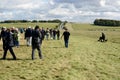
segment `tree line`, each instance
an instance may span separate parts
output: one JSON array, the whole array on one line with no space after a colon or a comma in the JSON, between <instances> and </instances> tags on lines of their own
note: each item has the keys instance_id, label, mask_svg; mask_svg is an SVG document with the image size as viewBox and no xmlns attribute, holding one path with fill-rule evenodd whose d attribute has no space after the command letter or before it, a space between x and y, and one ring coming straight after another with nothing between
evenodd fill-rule
<instances>
[{"instance_id":1,"label":"tree line","mask_svg":"<svg viewBox=\"0 0 120 80\"><path fill-rule=\"evenodd\" d=\"M94 24L94 25L105 26L120 26L120 21L116 20L103 19L95 19Z\"/></svg>"},{"instance_id":2,"label":"tree line","mask_svg":"<svg viewBox=\"0 0 120 80\"><path fill-rule=\"evenodd\" d=\"M54 19L56 20L31 20L33 21L27 20L9 20L1 21L0 23L29 23L27 22L32 23L40 22L43 23L61 23L62 21L58 19Z\"/></svg>"}]
</instances>

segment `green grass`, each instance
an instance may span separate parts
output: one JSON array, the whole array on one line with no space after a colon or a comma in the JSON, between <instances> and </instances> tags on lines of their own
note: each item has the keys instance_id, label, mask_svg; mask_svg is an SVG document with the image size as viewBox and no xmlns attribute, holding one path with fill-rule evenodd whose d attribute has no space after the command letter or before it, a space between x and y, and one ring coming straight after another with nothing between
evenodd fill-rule
<instances>
[{"instance_id":1,"label":"green grass","mask_svg":"<svg viewBox=\"0 0 120 80\"><path fill-rule=\"evenodd\" d=\"M48 28L46 27L50 28L54 27L58 25L58 23L2 23L1 22L0 27L16 27L20 28L18 27L22 28L21 27L25 28L30 27L28 26L35 27L37 25L41 26L39 27L43 27Z\"/></svg>"},{"instance_id":2,"label":"green grass","mask_svg":"<svg viewBox=\"0 0 120 80\"><path fill-rule=\"evenodd\" d=\"M42 48L41 46L43 56L44 56L42 61L38 57L37 50L35 55L36 59L35 60L31 60L31 47L29 47L25 46L25 41L22 36L20 43L21 41L21 46L18 48L14 48L15 53L18 58L19 59L15 61L11 60L0 60L0 65L1 63L0 70L0 79L3 80L120 80L120 53L119 55L120 49L120 36L119 38L120 32L120 28L116 27L117 28L109 27L105 27L95 26L88 24L83 24L69 23L65 26L69 29L71 34L69 44L69 48L65 48L64 45L63 39L61 40L48 40L43 41ZM108 39L108 42L102 43L97 41L100 34L104 29L108 29L105 32ZM10 53L8 53L7 58L10 59L11 57ZM1 50L0 55L2 58L3 52ZM1 49L2 47L2 43L0 47Z\"/></svg>"}]
</instances>

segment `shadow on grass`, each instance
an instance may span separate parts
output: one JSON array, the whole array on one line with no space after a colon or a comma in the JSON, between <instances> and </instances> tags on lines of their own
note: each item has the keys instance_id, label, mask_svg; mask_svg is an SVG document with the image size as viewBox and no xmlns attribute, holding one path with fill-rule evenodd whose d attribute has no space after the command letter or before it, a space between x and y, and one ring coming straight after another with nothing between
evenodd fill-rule
<instances>
[{"instance_id":1,"label":"shadow on grass","mask_svg":"<svg viewBox=\"0 0 120 80\"><path fill-rule=\"evenodd\" d=\"M64 47L56 47L52 46L54 47L42 47L45 48L57 48L55 49L60 48L66 48Z\"/></svg>"},{"instance_id":2,"label":"shadow on grass","mask_svg":"<svg viewBox=\"0 0 120 80\"><path fill-rule=\"evenodd\" d=\"M15 61L18 60L16 61L21 60L23 59L19 59L7 58L6 59L0 58L0 60L4 60L13 61L11 60Z\"/></svg>"},{"instance_id":3,"label":"shadow on grass","mask_svg":"<svg viewBox=\"0 0 120 80\"><path fill-rule=\"evenodd\" d=\"M34 61L30 58L22 59L16 58L18 59L9 58L5 58L7 59L0 58L0 60L4 60L11 61ZM38 60L36 57L34 60Z\"/></svg>"}]
</instances>

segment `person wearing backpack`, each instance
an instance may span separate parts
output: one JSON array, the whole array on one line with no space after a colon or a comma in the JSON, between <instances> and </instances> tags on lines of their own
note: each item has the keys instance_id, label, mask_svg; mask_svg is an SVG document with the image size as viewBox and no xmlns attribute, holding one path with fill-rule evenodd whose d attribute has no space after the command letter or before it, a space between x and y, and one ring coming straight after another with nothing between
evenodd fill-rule
<instances>
[{"instance_id":1,"label":"person wearing backpack","mask_svg":"<svg viewBox=\"0 0 120 80\"><path fill-rule=\"evenodd\" d=\"M39 58L42 59L41 46L41 44L42 36L39 29L39 26L36 26L32 33L32 60L34 60L35 49L37 49L38 50Z\"/></svg>"}]
</instances>

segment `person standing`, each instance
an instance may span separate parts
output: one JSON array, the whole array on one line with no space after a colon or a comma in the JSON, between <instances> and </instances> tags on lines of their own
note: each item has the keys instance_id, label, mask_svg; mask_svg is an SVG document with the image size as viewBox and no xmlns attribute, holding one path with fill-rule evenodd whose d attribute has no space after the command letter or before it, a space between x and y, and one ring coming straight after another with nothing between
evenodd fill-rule
<instances>
[{"instance_id":1,"label":"person standing","mask_svg":"<svg viewBox=\"0 0 120 80\"><path fill-rule=\"evenodd\" d=\"M32 33L32 30L30 26L27 30L26 28L25 37L27 43L27 46L31 46Z\"/></svg>"},{"instance_id":2,"label":"person standing","mask_svg":"<svg viewBox=\"0 0 120 80\"><path fill-rule=\"evenodd\" d=\"M55 41L56 37L56 29L54 29L53 32L53 38Z\"/></svg>"},{"instance_id":3,"label":"person standing","mask_svg":"<svg viewBox=\"0 0 120 80\"><path fill-rule=\"evenodd\" d=\"M59 40L60 36L60 30L58 29L56 33L57 35L57 40Z\"/></svg>"},{"instance_id":4,"label":"person standing","mask_svg":"<svg viewBox=\"0 0 120 80\"><path fill-rule=\"evenodd\" d=\"M48 31L50 31L50 39L53 39L53 29L52 28Z\"/></svg>"},{"instance_id":5,"label":"person standing","mask_svg":"<svg viewBox=\"0 0 120 80\"><path fill-rule=\"evenodd\" d=\"M20 37L19 33L18 28L16 28L14 34L13 33L14 37L15 45L18 49L19 45L19 37Z\"/></svg>"},{"instance_id":6,"label":"person standing","mask_svg":"<svg viewBox=\"0 0 120 80\"><path fill-rule=\"evenodd\" d=\"M12 48L14 45L13 41L13 37L10 29L7 29L6 36L5 40L6 38L5 43L5 47L3 57L3 59L6 59L7 51L9 50L11 54L12 55L14 60L16 60L16 57Z\"/></svg>"},{"instance_id":7,"label":"person standing","mask_svg":"<svg viewBox=\"0 0 120 80\"><path fill-rule=\"evenodd\" d=\"M46 31L46 38L48 41L49 35L49 28L47 28Z\"/></svg>"},{"instance_id":8,"label":"person standing","mask_svg":"<svg viewBox=\"0 0 120 80\"><path fill-rule=\"evenodd\" d=\"M44 40L46 32L45 31L43 27L42 28L41 32L42 36L42 40Z\"/></svg>"},{"instance_id":9,"label":"person standing","mask_svg":"<svg viewBox=\"0 0 120 80\"><path fill-rule=\"evenodd\" d=\"M64 35L64 39L65 47L68 48L69 39L70 33L66 28L61 37L61 39Z\"/></svg>"},{"instance_id":10,"label":"person standing","mask_svg":"<svg viewBox=\"0 0 120 80\"><path fill-rule=\"evenodd\" d=\"M41 47L41 43L40 45L42 38L41 34L39 30L39 26L36 26L32 33L32 60L34 60L34 56L35 50L36 48L38 50L39 58L42 59Z\"/></svg>"}]
</instances>

